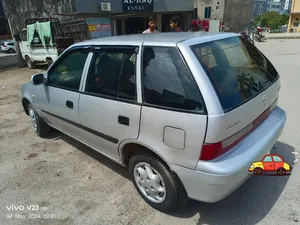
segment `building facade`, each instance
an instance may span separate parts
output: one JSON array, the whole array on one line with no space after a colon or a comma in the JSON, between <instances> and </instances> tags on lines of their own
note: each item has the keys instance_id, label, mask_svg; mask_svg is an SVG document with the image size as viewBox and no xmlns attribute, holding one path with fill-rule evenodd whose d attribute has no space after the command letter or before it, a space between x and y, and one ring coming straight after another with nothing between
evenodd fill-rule
<instances>
[{"instance_id":1,"label":"building facade","mask_svg":"<svg viewBox=\"0 0 300 225\"><path fill-rule=\"evenodd\" d=\"M285 1L284 10L289 13L291 11L292 1L293 0L287 0Z\"/></svg>"},{"instance_id":2,"label":"building facade","mask_svg":"<svg viewBox=\"0 0 300 225\"><path fill-rule=\"evenodd\" d=\"M169 32L170 30L169 19L174 15L179 15L182 21L180 26L184 30L189 30L194 11L194 0L184 0L186 1L178 0L105 0L101 1L97 0L90 0L88 5L85 1L79 0L75 0L75 7L77 11L83 13L86 18L94 18L94 22L93 27L99 28L102 26L96 21L105 20L107 29L109 29L109 21L110 23L111 35L117 35L138 33L142 33L148 26L147 22L150 17L157 19L157 29L162 32ZM99 34L101 37L101 29L99 29Z\"/></svg>"},{"instance_id":3,"label":"building facade","mask_svg":"<svg viewBox=\"0 0 300 225\"><path fill-rule=\"evenodd\" d=\"M201 19L212 19L223 20L225 3L225 0L197 0L197 14L200 20Z\"/></svg>"},{"instance_id":4,"label":"building facade","mask_svg":"<svg viewBox=\"0 0 300 225\"><path fill-rule=\"evenodd\" d=\"M253 19L254 5L254 0L225 0L224 14L223 18L224 22L225 25L230 28L230 31L235 32L239 32L245 27L251 23L249 22Z\"/></svg>"},{"instance_id":5,"label":"building facade","mask_svg":"<svg viewBox=\"0 0 300 225\"><path fill-rule=\"evenodd\" d=\"M288 27L288 32L300 32L300 25L299 27L300 19L300 0L293 0L292 3L290 15Z\"/></svg>"},{"instance_id":6,"label":"building facade","mask_svg":"<svg viewBox=\"0 0 300 225\"><path fill-rule=\"evenodd\" d=\"M254 6L254 0L242 0L244 1L238 0L195 0L196 5L197 9L198 19L204 19L221 20L225 26L229 28L230 31L234 32L238 32L250 23L253 18Z\"/></svg>"},{"instance_id":7,"label":"building facade","mask_svg":"<svg viewBox=\"0 0 300 225\"><path fill-rule=\"evenodd\" d=\"M279 0L271 0L270 3L269 10L267 11L274 12L278 12L278 13L282 10L281 7L282 4L281 3Z\"/></svg>"},{"instance_id":8,"label":"building facade","mask_svg":"<svg viewBox=\"0 0 300 225\"><path fill-rule=\"evenodd\" d=\"M267 0L255 0L254 3L254 15L253 13L254 17L255 17L259 16L264 13L267 12L268 7L267 2Z\"/></svg>"}]
</instances>

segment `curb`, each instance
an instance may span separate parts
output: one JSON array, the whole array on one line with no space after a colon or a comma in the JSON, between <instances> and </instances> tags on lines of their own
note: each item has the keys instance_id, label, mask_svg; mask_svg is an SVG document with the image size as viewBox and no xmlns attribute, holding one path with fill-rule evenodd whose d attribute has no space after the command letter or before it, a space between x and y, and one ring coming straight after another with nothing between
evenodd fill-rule
<instances>
[{"instance_id":1,"label":"curb","mask_svg":"<svg viewBox=\"0 0 300 225\"><path fill-rule=\"evenodd\" d=\"M265 37L265 38L270 40L271 39L300 39L300 35L298 36L285 36L271 37Z\"/></svg>"}]
</instances>

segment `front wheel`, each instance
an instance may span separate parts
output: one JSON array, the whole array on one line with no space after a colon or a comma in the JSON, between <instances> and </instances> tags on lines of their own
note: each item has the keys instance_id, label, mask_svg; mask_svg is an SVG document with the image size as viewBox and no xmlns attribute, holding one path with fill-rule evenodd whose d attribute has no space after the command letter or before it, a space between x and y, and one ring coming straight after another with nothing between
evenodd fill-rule
<instances>
[{"instance_id":1,"label":"front wheel","mask_svg":"<svg viewBox=\"0 0 300 225\"><path fill-rule=\"evenodd\" d=\"M35 67L35 66L34 62L31 61L29 57L26 58L26 63L27 65L30 69L34 69Z\"/></svg>"},{"instance_id":2,"label":"front wheel","mask_svg":"<svg viewBox=\"0 0 300 225\"><path fill-rule=\"evenodd\" d=\"M276 171L277 173L277 175L282 176L286 175L286 170L284 168L280 168Z\"/></svg>"},{"instance_id":3,"label":"front wheel","mask_svg":"<svg viewBox=\"0 0 300 225\"><path fill-rule=\"evenodd\" d=\"M141 196L149 205L158 210L164 212L168 212L174 210L178 206L179 200L179 184L176 179L176 178L169 170L160 160L155 157L147 153L143 153L132 156L129 162L129 171L133 182L135 187Z\"/></svg>"},{"instance_id":4,"label":"front wheel","mask_svg":"<svg viewBox=\"0 0 300 225\"><path fill-rule=\"evenodd\" d=\"M261 175L263 173L263 169L261 168L255 168L254 170L254 174L257 175Z\"/></svg>"},{"instance_id":5,"label":"front wheel","mask_svg":"<svg viewBox=\"0 0 300 225\"><path fill-rule=\"evenodd\" d=\"M33 126L34 130L38 136L43 137L44 137L49 133L51 128L50 127L49 125L45 123L43 119L38 115L34 108L30 103L28 106L28 112Z\"/></svg>"}]
</instances>

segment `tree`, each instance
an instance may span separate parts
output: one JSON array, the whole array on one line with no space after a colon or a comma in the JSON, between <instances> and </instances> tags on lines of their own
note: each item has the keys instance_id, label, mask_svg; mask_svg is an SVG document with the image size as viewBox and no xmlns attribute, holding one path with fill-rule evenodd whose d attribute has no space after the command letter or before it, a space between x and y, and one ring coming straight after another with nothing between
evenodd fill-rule
<instances>
[{"instance_id":1,"label":"tree","mask_svg":"<svg viewBox=\"0 0 300 225\"><path fill-rule=\"evenodd\" d=\"M263 27L269 26L272 29L276 29L283 25L287 24L288 22L289 16L284 14L282 15L277 12L267 12L259 16L254 19L254 24ZM260 21L260 25L259 23Z\"/></svg>"}]
</instances>

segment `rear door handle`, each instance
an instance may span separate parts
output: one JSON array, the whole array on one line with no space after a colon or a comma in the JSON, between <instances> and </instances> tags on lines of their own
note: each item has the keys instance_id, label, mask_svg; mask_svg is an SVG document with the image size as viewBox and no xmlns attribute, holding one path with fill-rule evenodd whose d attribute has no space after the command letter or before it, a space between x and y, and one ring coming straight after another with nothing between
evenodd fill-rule
<instances>
[{"instance_id":1,"label":"rear door handle","mask_svg":"<svg viewBox=\"0 0 300 225\"><path fill-rule=\"evenodd\" d=\"M67 100L66 102L66 106L69 108L73 109L73 102Z\"/></svg>"},{"instance_id":2,"label":"rear door handle","mask_svg":"<svg viewBox=\"0 0 300 225\"><path fill-rule=\"evenodd\" d=\"M122 125L129 126L130 122L130 119L128 117L122 116L118 116L118 123Z\"/></svg>"}]
</instances>

